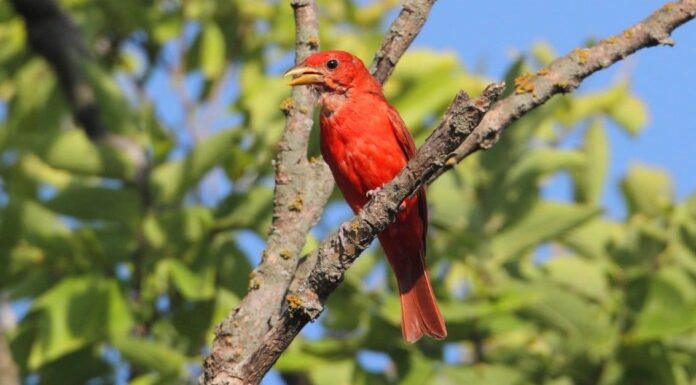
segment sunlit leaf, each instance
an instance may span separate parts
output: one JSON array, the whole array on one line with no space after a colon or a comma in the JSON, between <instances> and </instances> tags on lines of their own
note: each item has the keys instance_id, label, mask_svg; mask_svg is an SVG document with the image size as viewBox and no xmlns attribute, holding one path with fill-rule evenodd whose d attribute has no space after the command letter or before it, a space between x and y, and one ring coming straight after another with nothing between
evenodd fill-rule
<instances>
[{"instance_id":1,"label":"sunlit leaf","mask_svg":"<svg viewBox=\"0 0 696 385\"><path fill-rule=\"evenodd\" d=\"M630 335L631 340L641 341L675 335L696 329L696 284L692 278L680 270L674 269L664 269L650 281L646 302L638 317L635 327L631 330Z\"/></svg>"},{"instance_id":2,"label":"sunlit leaf","mask_svg":"<svg viewBox=\"0 0 696 385\"><path fill-rule=\"evenodd\" d=\"M219 26L214 22L209 22L204 25L201 37L200 52L201 57L200 62L201 66L201 70L207 79L213 79L220 76L224 68L225 62L225 45L224 36Z\"/></svg>"},{"instance_id":3,"label":"sunlit leaf","mask_svg":"<svg viewBox=\"0 0 696 385\"><path fill-rule=\"evenodd\" d=\"M601 200L605 178L608 168L609 146L604 127L599 120L594 120L587 130L585 135L584 142L585 164L575 170L575 195L577 201L590 204L598 204Z\"/></svg>"},{"instance_id":4,"label":"sunlit leaf","mask_svg":"<svg viewBox=\"0 0 696 385\"><path fill-rule=\"evenodd\" d=\"M58 195L46 202L47 207L59 213L86 220L110 220L122 222L128 224L132 224L138 219L140 212L140 205L139 198L136 192L128 189L117 189L101 187L74 186L61 191Z\"/></svg>"},{"instance_id":5,"label":"sunlit leaf","mask_svg":"<svg viewBox=\"0 0 696 385\"><path fill-rule=\"evenodd\" d=\"M523 374L515 368L498 365L479 365L475 366L448 366L443 369L442 377L442 384L452 385L463 384L492 385L507 384L513 385L523 383Z\"/></svg>"},{"instance_id":6,"label":"sunlit leaf","mask_svg":"<svg viewBox=\"0 0 696 385\"><path fill-rule=\"evenodd\" d=\"M113 337L117 340L130 330L133 320L124 297L115 281L96 276L83 276L63 280L62 282L36 300L32 308L39 314L39 331L29 359L29 366L36 369L47 362L101 340Z\"/></svg>"},{"instance_id":7,"label":"sunlit leaf","mask_svg":"<svg viewBox=\"0 0 696 385\"><path fill-rule=\"evenodd\" d=\"M631 213L641 213L648 216L657 216L670 206L672 201L672 185L670 177L667 174L660 170L644 166L634 166L629 169L627 176L622 182L622 187L629 209Z\"/></svg>"},{"instance_id":8,"label":"sunlit leaf","mask_svg":"<svg viewBox=\"0 0 696 385\"><path fill-rule=\"evenodd\" d=\"M113 345L123 356L134 364L143 368L155 370L166 375L176 375L182 373L187 359L175 350L161 342L126 336L113 341Z\"/></svg>"},{"instance_id":9,"label":"sunlit leaf","mask_svg":"<svg viewBox=\"0 0 696 385\"><path fill-rule=\"evenodd\" d=\"M152 171L151 186L157 202L170 203L180 198L200 181L202 177L216 165L223 161L225 156L238 138L238 133L233 130L226 130L208 137L197 145L184 159L165 163L157 167Z\"/></svg>"},{"instance_id":10,"label":"sunlit leaf","mask_svg":"<svg viewBox=\"0 0 696 385\"><path fill-rule=\"evenodd\" d=\"M538 205L524 218L510 228L496 235L491 244L491 253L499 260L504 261L532 246L560 236L599 214L600 210L592 207L559 203L545 202Z\"/></svg>"}]
</instances>

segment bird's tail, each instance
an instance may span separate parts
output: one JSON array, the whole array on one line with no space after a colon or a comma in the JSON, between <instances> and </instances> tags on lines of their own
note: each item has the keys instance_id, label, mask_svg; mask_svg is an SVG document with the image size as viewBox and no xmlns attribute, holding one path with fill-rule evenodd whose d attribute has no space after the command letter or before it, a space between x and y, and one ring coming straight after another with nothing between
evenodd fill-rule
<instances>
[{"instance_id":1,"label":"bird's tail","mask_svg":"<svg viewBox=\"0 0 696 385\"><path fill-rule=\"evenodd\" d=\"M396 275L400 294L402 318L402 334L407 342L415 342L424 335L437 339L444 339L447 333L444 321L437 304L427 271L424 259L424 249L419 247L409 247L411 242L402 238L400 243L393 242L387 234L382 234L380 240Z\"/></svg>"}]
</instances>

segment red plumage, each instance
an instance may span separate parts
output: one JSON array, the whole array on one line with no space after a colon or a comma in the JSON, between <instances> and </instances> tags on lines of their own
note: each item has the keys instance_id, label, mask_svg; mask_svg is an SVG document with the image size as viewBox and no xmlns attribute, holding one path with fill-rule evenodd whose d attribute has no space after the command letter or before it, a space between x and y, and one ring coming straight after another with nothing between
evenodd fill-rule
<instances>
[{"instance_id":1,"label":"red plumage","mask_svg":"<svg viewBox=\"0 0 696 385\"><path fill-rule=\"evenodd\" d=\"M396 110L390 105L383 95L380 83L371 76L360 59L344 51L327 51L311 55L301 64L288 71L288 75L295 76L290 85L311 84L319 91L321 108L320 117L320 139L322 155L330 167L337 184L351 208L357 213L369 199L368 192L382 187L401 171L416 151L414 142L406 126ZM425 260L427 221L427 210L425 190L421 189L413 196L406 199L394 222L378 235L381 244L396 275L400 293L402 312L402 334L407 341L413 342L425 335L438 339L444 338L447 334L444 322L437 305L428 275Z\"/></svg>"}]
</instances>

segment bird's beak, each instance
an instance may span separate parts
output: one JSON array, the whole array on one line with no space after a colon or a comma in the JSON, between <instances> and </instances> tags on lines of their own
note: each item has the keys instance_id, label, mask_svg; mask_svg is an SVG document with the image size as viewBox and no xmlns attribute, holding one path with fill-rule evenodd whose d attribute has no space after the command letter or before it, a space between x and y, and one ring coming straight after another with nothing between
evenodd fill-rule
<instances>
[{"instance_id":1,"label":"bird's beak","mask_svg":"<svg viewBox=\"0 0 696 385\"><path fill-rule=\"evenodd\" d=\"M324 83L324 74L320 71L315 68L310 67L306 66L298 65L288 70L284 75L284 77L292 77L288 84L292 86Z\"/></svg>"}]
</instances>

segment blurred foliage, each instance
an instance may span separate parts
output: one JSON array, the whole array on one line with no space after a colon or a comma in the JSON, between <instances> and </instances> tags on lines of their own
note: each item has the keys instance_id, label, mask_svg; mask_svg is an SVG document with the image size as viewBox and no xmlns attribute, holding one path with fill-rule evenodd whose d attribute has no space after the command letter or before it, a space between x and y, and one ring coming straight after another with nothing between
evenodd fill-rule
<instances>
[{"instance_id":1,"label":"blurred foliage","mask_svg":"<svg viewBox=\"0 0 696 385\"><path fill-rule=\"evenodd\" d=\"M249 272L258 256L250 244L266 237L272 197L272 160L284 121L278 105L290 93L279 74L291 64L294 27L291 8L276 1L211 1L61 0L61 4L78 24L96 62L88 71L109 128L146 147L154 165L146 183L136 184L135 166L114 148L90 142L71 120L67 104L49 67L29 50L24 25L7 2L0 3L0 237L0 293L16 305L27 304L28 309L8 335L14 359L31 384L194 384L214 327L245 293ZM631 168L621 183L627 214L622 220L601 214L610 151L607 128L638 135L646 120L646 109L624 81L592 93L557 96L509 128L492 150L473 156L428 189L432 212L428 260L450 335L444 343L426 339L412 346L401 341L395 284L378 251L363 255L334 296L314 332L300 337L280 359L274 369L312 384L646 384L683 385L696 383L696 196L675 203L668 175L644 165ZM467 70L453 54L411 49L384 89L421 143L459 88L476 95L488 80ZM322 47L347 49L368 60L380 42L387 17L398 1L359 2L325 0L321 2ZM513 63L505 77L509 80L547 64L556 54L541 43ZM565 201L550 201L541 194L545 181L566 174L572 196ZM308 241L312 244L337 220L328 217ZM344 207L337 195L330 206ZM317 154L316 136L310 152Z\"/></svg>"}]
</instances>

